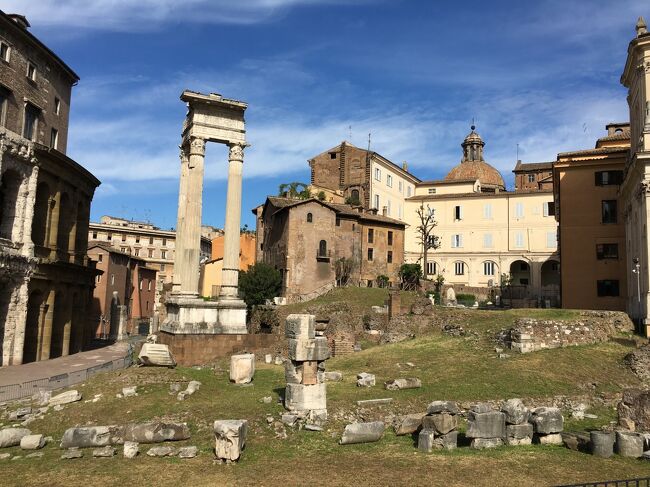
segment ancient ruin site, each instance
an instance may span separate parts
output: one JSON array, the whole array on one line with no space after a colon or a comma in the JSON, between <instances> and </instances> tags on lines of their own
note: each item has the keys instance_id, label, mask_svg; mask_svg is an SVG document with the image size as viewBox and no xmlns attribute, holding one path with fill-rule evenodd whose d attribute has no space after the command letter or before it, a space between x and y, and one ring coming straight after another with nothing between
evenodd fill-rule
<instances>
[{"instance_id":1,"label":"ancient ruin site","mask_svg":"<svg viewBox=\"0 0 650 487\"><path fill-rule=\"evenodd\" d=\"M647 2L472 2L456 5L416 0L103 1L0 0L0 486L101 486L465 486L650 487L650 204L650 37Z\"/></svg>"}]
</instances>

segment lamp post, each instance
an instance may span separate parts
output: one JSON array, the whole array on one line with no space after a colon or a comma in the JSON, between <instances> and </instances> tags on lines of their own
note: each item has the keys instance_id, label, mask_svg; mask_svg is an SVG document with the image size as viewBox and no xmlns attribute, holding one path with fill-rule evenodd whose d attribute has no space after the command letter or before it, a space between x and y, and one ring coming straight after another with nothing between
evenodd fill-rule
<instances>
[{"instance_id":1,"label":"lamp post","mask_svg":"<svg viewBox=\"0 0 650 487\"><path fill-rule=\"evenodd\" d=\"M637 286L637 305L638 313L637 324L639 333L642 333L641 326L641 311L640 288L640 266L639 257L633 258L634 267L632 270L633 273L636 274Z\"/></svg>"}]
</instances>

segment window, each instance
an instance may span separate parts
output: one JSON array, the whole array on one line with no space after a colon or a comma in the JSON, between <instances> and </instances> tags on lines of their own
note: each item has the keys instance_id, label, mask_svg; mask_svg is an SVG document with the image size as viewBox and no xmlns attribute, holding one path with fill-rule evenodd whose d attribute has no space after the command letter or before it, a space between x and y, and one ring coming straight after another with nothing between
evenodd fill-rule
<instances>
[{"instance_id":1,"label":"window","mask_svg":"<svg viewBox=\"0 0 650 487\"><path fill-rule=\"evenodd\" d=\"M107 240L110 241L112 240L112 234L108 233L110 234L107 234Z\"/></svg>"},{"instance_id":2,"label":"window","mask_svg":"<svg viewBox=\"0 0 650 487\"><path fill-rule=\"evenodd\" d=\"M134 250L134 254L137 258L140 254L140 250L139 248L135 248Z\"/></svg>"},{"instance_id":3,"label":"window","mask_svg":"<svg viewBox=\"0 0 650 487\"><path fill-rule=\"evenodd\" d=\"M619 296L619 280L597 280L597 293L598 297L615 297Z\"/></svg>"},{"instance_id":4,"label":"window","mask_svg":"<svg viewBox=\"0 0 650 487\"><path fill-rule=\"evenodd\" d=\"M146 301L146 309L148 312L149 308L149 301Z\"/></svg>"},{"instance_id":5,"label":"window","mask_svg":"<svg viewBox=\"0 0 650 487\"><path fill-rule=\"evenodd\" d=\"M617 200L602 200L602 223L617 223Z\"/></svg>"},{"instance_id":6,"label":"window","mask_svg":"<svg viewBox=\"0 0 650 487\"><path fill-rule=\"evenodd\" d=\"M374 197L375 202L374 207L374 208L379 209L380 199L378 194L375 194Z\"/></svg>"},{"instance_id":7,"label":"window","mask_svg":"<svg viewBox=\"0 0 650 487\"><path fill-rule=\"evenodd\" d=\"M462 207L457 205L454 210L454 217L456 221L462 220Z\"/></svg>"},{"instance_id":8,"label":"window","mask_svg":"<svg viewBox=\"0 0 650 487\"><path fill-rule=\"evenodd\" d=\"M547 232L547 240L546 244L547 248L555 248L557 245L557 233L555 232Z\"/></svg>"},{"instance_id":9,"label":"window","mask_svg":"<svg viewBox=\"0 0 650 487\"><path fill-rule=\"evenodd\" d=\"M373 248L368 248L367 251L367 260L369 261L373 261Z\"/></svg>"},{"instance_id":10,"label":"window","mask_svg":"<svg viewBox=\"0 0 650 487\"><path fill-rule=\"evenodd\" d=\"M359 205L360 203L360 195L359 190L355 189L354 188L351 192L351 204L355 205Z\"/></svg>"},{"instance_id":11,"label":"window","mask_svg":"<svg viewBox=\"0 0 650 487\"><path fill-rule=\"evenodd\" d=\"M403 183L402 181L398 181L398 189L400 194L404 193L403 192Z\"/></svg>"},{"instance_id":12,"label":"window","mask_svg":"<svg viewBox=\"0 0 650 487\"><path fill-rule=\"evenodd\" d=\"M516 203L515 208L515 217L518 218L523 218L524 214L524 208L523 203Z\"/></svg>"},{"instance_id":13,"label":"window","mask_svg":"<svg viewBox=\"0 0 650 487\"><path fill-rule=\"evenodd\" d=\"M98 254L98 262L103 262L103 254Z\"/></svg>"},{"instance_id":14,"label":"window","mask_svg":"<svg viewBox=\"0 0 650 487\"><path fill-rule=\"evenodd\" d=\"M150 279L148 279L148 283L147 290L150 291L151 291L152 280Z\"/></svg>"},{"instance_id":15,"label":"window","mask_svg":"<svg viewBox=\"0 0 650 487\"><path fill-rule=\"evenodd\" d=\"M403 208L401 204L399 204L398 209L398 218L401 219L402 219L403 215Z\"/></svg>"},{"instance_id":16,"label":"window","mask_svg":"<svg viewBox=\"0 0 650 487\"><path fill-rule=\"evenodd\" d=\"M154 251L153 249L149 249L148 252L148 256L149 258L153 258L154 256Z\"/></svg>"},{"instance_id":17,"label":"window","mask_svg":"<svg viewBox=\"0 0 650 487\"><path fill-rule=\"evenodd\" d=\"M127 253L128 249L127 247L121 247L120 250L121 252L126 253Z\"/></svg>"},{"instance_id":18,"label":"window","mask_svg":"<svg viewBox=\"0 0 650 487\"><path fill-rule=\"evenodd\" d=\"M309 223L312 223L313 221L313 216L311 212L307 213L306 221Z\"/></svg>"},{"instance_id":19,"label":"window","mask_svg":"<svg viewBox=\"0 0 650 487\"><path fill-rule=\"evenodd\" d=\"M392 175L388 174L387 173L387 178L386 183L388 187L392 187L393 182L392 179Z\"/></svg>"},{"instance_id":20,"label":"window","mask_svg":"<svg viewBox=\"0 0 650 487\"><path fill-rule=\"evenodd\" d=\"M10 96L11 92L7 89L0 85L0 126L6 126L6 118L8 103Z\"/></svg>"},{"instance_id":21,"label":"window","mask_svg":"<svg viewBox=\"0 0 650 487\"><path fill-rule=\"evenodd\" d=\"M492 205L489 203L488 203L484 205L483 210L483 215L484 219L492 219Z\"/></svg>"},{"instance_id":22,"label":"window","mask_svg":"<svg viewBox=\"0 0 650 487\"><path fill-rule=\"evenodd\" d=\"M430 248L433 248L436 243L436 237L433 235L428 235L427 238L427 243L428 243Z\"/></svg>"},{"instance_id":23,"label":"window","mask_svg":"<svg viewBox=\"0 0 650 487\"><path fill-rule=\"evenodd\" d=\"M328 256L327 255L327 243L325 240L321 240L319 243L318 255L322 257Z\"/></svg>"},{"instance_id":24,"label":"window","mask_svg":"<svg viewBox=\"0 0 650 487\"><path fill-rule=\"evenodd\" d=\"M427 262L427 275L433 275L437 274L437 264L434 262Z\"/></svg>"},{"instance_id":25,"label":"window","mask_svg":"<svg viewBox=\"0 0 650 487\"><path fill-rule=\"evenodd\" d=\"M387 234L387 244L389 245L393 245L393 233L392 231L388 231Z\"/></svg>"},{"instance_id":26,"label":"window","mask_svg":"<svg viewBox=\"0 0 650 487\"><path fill-rule=\"evenodd\" d=\"M623 178L623 171L619 170L613 170L609 171L599 171L595 172L595 186L617 185L621 185Z\"/></svg>"},{"instance_id":27,"label":"window","mask_svg":"<svg viewBox=\"0 0 650 487\"><path fill-rule=\"evenodd\" d=\"M337 216L335 221L335 225L338 226L342 225L341 224L341 219Z\"/></svg>"},{"instance_id":28,"label":"window","mask_svg":"<svg viewBox=\"0 0 650 487\"><path fill-rule=\"evenodd\" d=\"M92 232L92 237L93 239L97 239L98 237L98 233L96 232Z\"/></svg>"},{"instance_id":29,"label":"window","mask_svg":"<svg viewBox=\"0 0 650 487\"><path fill-rule=\"evenodd\" d=\"M548 216L554 216L555 214L555 206L554 202L545 202L543 205L543 214L545 217Z\"/></svg>"},{"instance_id":30,"label":"window","mask_svg":"<svg viewBox=\"0 0 650 487\"><path fill-rule=\"evenodd\" d=\"M135 243L140 243L140 236L136 236L135 239Z\"/></svg>"},{"instance_id":31,"label":"window","mask_svg":"<svg viewBox=\"0 0 650 487\"><path fill-rule=\"evenodd\" d=\"M330 159L336 159L336 152L331 152L329 153Z\"/></svg>"},{"instance_id":32,"label":"window","mask_svg":"<svg viewBox=\"0 0 650 487\"><path fill-rule=\"evenodd\" d=\"M168 239L164 238L162 240L162 245L165 246L167 245L167 240Z\"/></svg>"},{"instance_id":33,"label":"window","mask_svg":"<svg viewBox=\"0 0 650 487\"><path fill-rule=\"evenodd\" d=\"M165 266L166 268L165 264L160 264L160 271L163 272L165 271Z\"/></svg>"},{"instance_id":34,"label":"window","mask_svg":"<svg viewBox=\"0 0 650 487\"><path fill-rule=\"evenodd\" d=\"M36 81L36 67L32 62L28 61L27 66L27 70L26 75L28 79L34 82Z\"/></svg>"},{"instance_id":35,"label":"window","mask_svg":"<svg viewBox=\"0 0 650 487\"><path fill-rule=\"evenodd\" d=\"M140 279L139 284L139 289L142 290L143 288L143 279Z\"/></svg>"},{"instance_id":36,"label":"window","mask_svg":"<svg viewBox=\"0 0 650 487\"><path fill-rule=\"evenodd\" d=\"M127 235L126 234L122 234L121 237L121 241L124 242L126 241L127 237Z\"/></svg>"},{"instance_id":37,"label":"window","mask_svg":"<svg viewBox=\"0 0 650 487\"><path fill-rule=\"evenodd\" d=\"M111 285L114 285L115 278L114 274L111 274Z\"/></svg>"},{"instance_id":38,"label":"window","mask_svg":"<svg viewBox=\"0 0 650 487\"><path fill-rule=\"evenodd\" d=\"M380 181L381 181L381 171L379 168L375 168L374 172L374 176L375 180Z\"/></svg>"},{"instance_id":39,"label":"window","mask_svg":"<svg viewBox=\"0 0 650 487\"><path fill-rule=\"evenodd\" d=\"M153 237L150 237L149 240L149 244L152 245L153 245L154 241Z\"/></svg>"},{"instance_id":40,"label":"window","mask_svg":"<svg viewBox=\"0 0 650 487\"><path fill-rule=\"evenodd\" d=\"M374 229L370 228L372 229L368 229L368 243L374 243Z\"/></svg>"},{"instance_id":41,"label":"window","mask_svg":"<svg viewBox=\"0 0 650 487\"><path fill-rule=\"evenodd\" d=\"M393 259L393 253L392 251L388 251L387 254L387 263L392 263Z\"/></svg>"},{"instance_id":42,"label":"window","mask_svg":"<svg viewBox=\"0 0 650 487\"><path fill-rule=\"evenodd\" d=\"M493 246L493 238L491 233L485 233L483 236L483 247L486 248L492 248Z\"/></svg>"},{"instance_id":43,"label":"window","mask_svg":"<svg viewBox=\"0 0 650 487\"><path fill-rule=\"evenodd\" d=\"M101 274L97 274L97 277L95 277L95 281L98 285L101 281L102 283L102 278Z\"/></svg>"},{"instance_id":44,"label":"window","mask_svg":"<svg viewBox=\"0 0 650 487\"><path fill-rule=\"evenodd\" d=\"M484 261L484 275L487 276L494 276L496 267L495 263L490 261L486 261L485 263Z\"/></svg>"},{"instance_id":45,"label":"window","mask_svg":"<svg viewBox=\"0 0 650 487\"><path fill-rule=\"evenodd\" d=\"M9 45L3 42L0 42L0 60L7 62L9 62L10 56L10 50Z\"/></svg>"},{"instance_id":46,"label":"window","mask_svg":"<svg viewBox=\"0 0 650 487\"><path fill-rule=\"evenodd\" d=\"M429 188L428 190L428 194L433 195L431 194L436 194L436 188Z\"/></svg>"},{"instance_id":47,"label":"window","mask_svg":"<svg viewBox=\"0 0 650 487\"><path fill-rule=\"evenodd\" d=\"M407 197L411 197L412 193L412 189L411 186L407 186Z\"/></svg>"},{"instance_id":48,"label":"window","mask_svg":"<svg viewBox=\"0 0 650 487\"><path fill-rule=\"evenodd\" d=\"M523 232L519 231L515 233L515 238L514 247L519 248L523 248L524 246L524 239Z\"/></svg>"},{"instance_id":49,"label":"window","mask_svg":"<svg viewBox=\"0 0 650 487\"><path fill-rule=\"evenodd\" d=\"M54 113L57 115L61 114L60 113L60 104L61 106L60 99L57 97L55 97L54 102Z\"/></svg>"},{"instance_id":50,"label":"window","mask_svg":"<svg viewBox=\"0 0 650 487\"><path fill-rule=\"evenodd\" d=\"M464 275L465 271L465 266L463 262L455 262L454 265L454 269L455 275Z\"/></svg>"},{"instance_id":51,"label":"window","mask_svg":"<svg viewBox=\"0 0 650 487\"><path fill-rule=\"evenodd\" d=\"M528 174L527 177L529 183L531 183L535 182L535 174Z\"/></svg>"},{"instance_id":52,"label":"window","mask_svg":"<svg viewBox=\"0 0 650 487\"><path fill-rule=\"evenodd\" d=\"M34 141L37 133L37 126L38 118L40 113L40 109L29 103L25 105L24 117L23 132L23 137Z\"/></svg>"},{"instance_id":53,"label":"window","mask_svg":"<svg viewBox=\"0 0 650 487\"><path fill-rule=\"evenodd\" d=\"M463 247L462 234L455 234L451 236L451 247L454 248L461 248Z\"/></svg>"},{"instance_id":54,"label":"window","mask_svg":"<svg viewBox=\"0 0 650 487\"><path fill-rule=\"evenodd\" d=\"M167 254L166 250L161 250L161 257L162 259L166 259L167 258Z\"/></svg>"},{"instance_id":55,"label":"window","mask_svg":"<svg viewBox=\"0 0 650 487\"><path fill-rule=\"evenodd\" d=\"M614 243L607 244L596 244L597 258L598 260L611 259L618 259L618 244Z\"/></svg>"}]
</instances>

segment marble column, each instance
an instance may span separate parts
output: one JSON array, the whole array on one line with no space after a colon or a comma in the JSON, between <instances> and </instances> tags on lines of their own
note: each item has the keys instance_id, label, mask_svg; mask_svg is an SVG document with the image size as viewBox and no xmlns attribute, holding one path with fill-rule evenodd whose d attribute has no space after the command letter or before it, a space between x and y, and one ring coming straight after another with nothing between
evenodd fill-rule
<instances>
[{"instance_id":1,"label":"marble column","mask_svg":"<svg viewBox=\"0 0 650 487\"><path fill-rule=\"evenodd\" d=\"M186 172L181 174L181 191L185 193L184 202L179 204L178 224L176 242L174 273L177 277L179 285L173 292L179 294L198 297L202 211L202 197L204 166L205 140L200 138L191 138L189 146L189 155Z\"/></svg>"},{"instance_id":2,"label":"marble column","mask_svg":"<svg viewBox=\"0 0 650 487\"><path fill-rule=\"evenodd\" d=\"M224 248L222 274L222 283L220 293L220 299L238 299L238 284L240 241L241 205L242 184L243 152L244 146L240 144L231 144L229 151L229 164L224 233Z\"/></svg>"},{"instance_id":3,"label":"marble column","mask_svg":"<svg viewBox=\"0 0 650 487\"><path fill-rule=\"evenodd\" d=\"M178 292L180 289L180 270L182 265L182 257L183 253L180 251L181 241L181 235L184 234L184 223L186 209L189 162L189 147L185 146L180 146L180 170L179 193L177 219L175 247L173 272L172 277L173 292Z\"/></svg>"},{"instance_id":4,"label":"marble column","mask_svg":"<svg viewBox=\"0 0 650 487\"><path fill-rule=\"evenodd\" d=\"M27 306L29 295L28 287L29 285L29 279L26 279L21 282L17 291L16 309L14 311L15 315L14 320L14 344L13 357L11 363L13 365L18 365L22 364L24 347L27 313ZM11 313L11 307L9 311Z\"/></svg>"},{"instance_id":5,"label":"marble column","mask_svg":"<svg viewBox=\"0 0 650 487\"><path fill-rule=\"evenodd\" d=\"M40 354L40 360L46 360L50 358L53 326L54 320L55 300L56 294L54 290L50 290L46 303L47 307L47 310L45 315Z\"/></svg>"},{"instance_id":6,"label":"marble column","mask_svg":"<svg viewBox=\"0 0 650 487\"><path fill-rule=\"evenodd\" d=\"M24 245L22 251L23 255L30 256L34 256L34 245L32 239L32 226L34 213L34 209L39 171L39 167L35 165L33 167L28 181L26 199L27 197L27 204L25 208L25 214L23 220L23 239Z\"/></svg>"}]
</instances>

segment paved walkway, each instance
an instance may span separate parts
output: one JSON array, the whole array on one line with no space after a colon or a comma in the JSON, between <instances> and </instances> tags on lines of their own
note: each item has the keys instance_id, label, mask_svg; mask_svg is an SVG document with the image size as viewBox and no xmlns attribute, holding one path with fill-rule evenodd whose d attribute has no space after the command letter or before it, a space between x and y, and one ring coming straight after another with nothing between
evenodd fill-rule
<instances>
[{"instance_id":1,"label":"paved walkway","mask_svg":"<svg viewBox=\"0 0 650 487\"><path fill-rule=\"evenodd\" d=\"M0 367L0 387L16 384L20 384L35 380L47 379L58 375L86 370L88 368L124 358L129 348L129 342L121 342L105 347L64 357L21 365Z\"/></svg>"}]
</instances>

